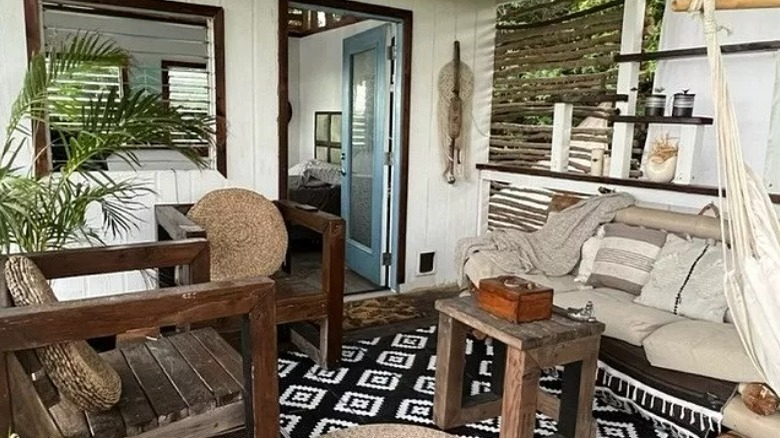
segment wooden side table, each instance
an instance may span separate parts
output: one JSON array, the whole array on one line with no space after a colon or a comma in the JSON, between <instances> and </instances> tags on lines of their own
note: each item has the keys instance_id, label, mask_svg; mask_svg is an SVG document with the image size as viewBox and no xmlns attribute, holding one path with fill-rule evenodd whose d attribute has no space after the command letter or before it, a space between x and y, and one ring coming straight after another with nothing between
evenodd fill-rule
<instances>
[{"instance_id":1,"label":"wooden side table","mask_svg":"<svg viewBox=\"0 0 780 438\"><path fill-rule=\"evenodd\" d=\"M502 415L500 438L533 438L537 410L559 421L557 437L572 438L595 438L595 425L591 416L600 340L605 327L602 323L587 323L570 320L557 309L550 320L521 324L516 324L497 318L478 308L473 296L436 301L436 308L440 313L438 339L434 417L437 426L446 429ZM501 366L498 353L495 357L493 388L502 387L500 379L503 373L503 390L466 399L463 393L463 382L466 336L471 327L507 346L505 369ZM541 369L564 365L564 374L561 399L538 390Z\"/></svg>"}]
</instances>

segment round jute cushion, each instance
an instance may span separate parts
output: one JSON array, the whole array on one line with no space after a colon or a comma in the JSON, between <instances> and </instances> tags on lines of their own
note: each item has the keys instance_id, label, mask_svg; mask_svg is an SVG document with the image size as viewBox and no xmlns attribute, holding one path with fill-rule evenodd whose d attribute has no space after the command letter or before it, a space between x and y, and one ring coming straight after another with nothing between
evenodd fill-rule
<instances>
[{"instance_id":1,"label":"round jute cushion","mask_svg":"<svg viewBox=\"0 0 780 438\"><path fill-rule=\"evenodd\" d=\"M210 243L211 265L211 277L213 281L229 280L253 276L268 276L278 271L284 261L287 249L288 237L284 220L276 206L262 195L246 189L228 188L213 191L207 194L190 209L188 216L197 224L204 228Z\"/></svg>"},{"instance_id":2,"label":"round jute cushion","mask_svg":"<svg viewBox=\"0 0 780 438\"><path fill-rule=\"evenodd\" d=\"M37 349L37 354L47 374L63 396L70 400L78 407L85 410L95 412L107 410L119 401L121 393L121 379L113 368L107 363L84 341L51 345ZM48 282L34 263L25 257L13 256L6 262L4 273L9 292L16 307L53 303L57 300Z\"/></svg>"},{"instance_id":3,"label":"round jute cushion","mask_svg":"<svg viewBox=\"0 0 780 438\"><path fill-rule=\"evenodd\" d=\"M454 438L454 436L440 431L423 427L411 425L393 424L377 424L375 425L365 425L337 431L322 436L321 438Z\"/></svg>"}]
</instances>

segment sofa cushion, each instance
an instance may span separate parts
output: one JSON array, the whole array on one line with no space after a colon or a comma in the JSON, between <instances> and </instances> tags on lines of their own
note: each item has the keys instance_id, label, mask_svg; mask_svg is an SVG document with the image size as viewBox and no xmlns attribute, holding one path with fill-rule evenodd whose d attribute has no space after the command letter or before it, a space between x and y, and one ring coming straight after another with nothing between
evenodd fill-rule
<instances>
[{"instance_id":1,"label":"sofa cushion","mask_svg":"<svg viewBox=\"0 0 780 438\"><path fill-rule=\"evenodd\" d=\"M598 320L607 326L604 335L624 341L637 346L641 346L644 339L653 332L659 328L670 323L683 320L683 318L666 312L632 303L635 296L627 292L604 288L576 291L554 294L554 304L562 308L574 307L579 308L584 306L589 301L593 301L595 315Z\"/></svg>"},{"instance_id":2,"label":"sofa cushion","mask_svg":"<svg viewBox=\"0 0 780 438\"><path fill-rule=\"evenodd\" d=\"M652 365L733 382L763 382L762 378L746 354L735 327L729 324L704 321L685 320L661 327L645 339L643 343L648 359Z\"/></svg>"},{"instance_id":3,"label":"sofa cushion","mask_svg":"<svg viewBox=\"0 0 780 438\"><path fill-rule=\"evenodd\" d=\"M464 272L466 276L473 284L478 286L480 280L490 278L506 275L516 275L529 281L551 288L556 292L566 292L574 290L582 289L583 285L574 281L574 277L570 275L557 277L553 277L542 274L516 274L505 271L491 262L489 258L480 253L475 253L469 257L464 266Z\"/></svg>"},{"instance_id":4,"label":"sofa cushion","mask_svg":"<svg viewBox=\"0 0 780 438\"><path fill-rule=\"evenodd\" d=\"M654 230L613 223L605 225L605 236L596 255L593 271L588 280L588 284L598 287L607 287L626 291L638 295L650 276L655 261L661 249L665 242L667 233L658 230Z\"/></svg>"}]
</instances>

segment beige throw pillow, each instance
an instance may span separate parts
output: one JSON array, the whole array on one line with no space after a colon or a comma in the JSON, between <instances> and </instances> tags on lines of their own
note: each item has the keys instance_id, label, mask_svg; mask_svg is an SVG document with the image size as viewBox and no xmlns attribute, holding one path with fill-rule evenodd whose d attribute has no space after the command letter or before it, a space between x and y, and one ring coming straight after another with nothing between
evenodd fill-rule
<instances>
[{"instance_id":1,"label":"beige throw pillow","mask_svg":"<svg viewBox=\"0 0 780 438\"><path fill-rule=\"evenodd\" d=\"M712 244L700 239L687 240L675 235L669 235L647 283L643 288L640 296L635 299L636 303L690 318L723 323L727 307L723 284L724 269L721 244Z\"/></svg>"},{"instance_id":2,"label":"beige throw pillow","mask_svg":"<svg viewBox=\"0 0 780 438\"><path fill-rule=\"evenodd\" d=\"M596 255L592 273L588 279L587 283L595 287L606 287L621 290L638 295L648 280L656 259L666 239L667 232L648 229L621 224L606 224L605 229L605 236Z\"/></svg>"},{"instance_id":3,"label":"beige throw pillow","mask_svg":"<svg viewBox=\"0 0 780 438\"><path fill-rule=\"evenodd\" d=\"M604 227L602 226L597 230L596 234L587 240L583 245L581 249L581 257L575 281L581 283L586 283L592 273L597 253L601 246L604 235Z\"/></svg>"}]
</instances>

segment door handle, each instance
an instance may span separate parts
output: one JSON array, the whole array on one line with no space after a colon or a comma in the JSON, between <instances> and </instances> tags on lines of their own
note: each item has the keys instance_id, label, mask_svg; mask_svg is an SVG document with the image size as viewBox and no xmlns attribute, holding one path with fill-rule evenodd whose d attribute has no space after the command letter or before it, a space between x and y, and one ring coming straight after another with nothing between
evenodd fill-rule
<instances>
[{"instance_id":1,"label":"door handle","mask_svg":"<svg viewBox=\"0 0 780 438\"><path fill-rule=\"evenodd\" d=\"M347 174L346 170L345 168L341 168L340 172L342 176L346 176Z\"/></svg>"}]
</instances>

